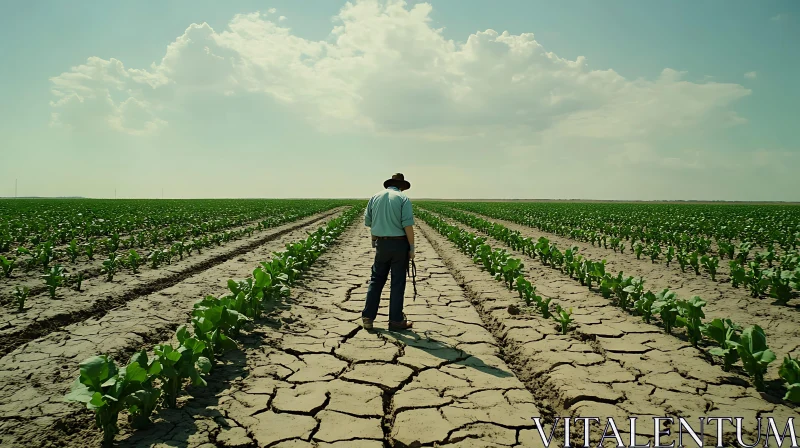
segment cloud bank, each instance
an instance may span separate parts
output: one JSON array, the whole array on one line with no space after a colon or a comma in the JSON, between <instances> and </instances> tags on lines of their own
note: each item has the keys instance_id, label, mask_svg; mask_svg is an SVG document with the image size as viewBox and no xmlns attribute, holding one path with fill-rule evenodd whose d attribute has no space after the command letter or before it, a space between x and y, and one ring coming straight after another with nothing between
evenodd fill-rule
<instances>
[{"instance_id":1,"label":"cloud bank","mask_svg":"<svg viewBox=\"0 0 800 448\"><path fill-rule=\"evenodd\" d=\"M430 25L430 4L407 5L401 1L364 0L346 4L335 19L337 23L327 41L311 41L295 35L272 18L275 11L234 16L226 30L218 32L205 23L189 25L185 33L167 46L163 60L146 69L126 68L121 60L92 58L53 79L53 109L58 122L79 125L69 118L98 120L121 132L152 133L169 124L160 118L160 110L172 107L181 94L264 94L302 112L313 125L327 132L421 133L444 137L461 137L502 127L557 132L603 139L626 138L716 122L734 124L743 121L726 107L751 92L738 84L689 82L683 73L667 69L655 80L628 80L612 70L591 70L583 56L571 61L546 50L530 33L515 35L488 30L469 35L462 44L447 39Z\"/></svg>"},{"instance_id":2,"label":"cloud bank","mask_svg":"<svg viewBox=\"0 0 800 448\"><path fill-rule=\"evenodd\" d=\"M52 78L52 125L73 129L96 129L99 125L110 131L135 136L157 136L170 126L170 117L190 99L207 96L257 96L278 104L305 120L308 127L327 135L370 135L386 138L411 138L426 142L490 141L494 147L484 149L505 156L507 162L524 169L559 152L573 158L592 158L608 165L642 165L693 172L720 166L718 158L681 140L746 124L747 120L736 113L734 105L752 92L740 84L692 80L688 73L667 68L655 79L628 79L611 69L593 69L582 55L571 61L545 49L530 32L516 35L489 29L466 36L460 41L449 40L431 24L429 4L408 5L400 0L360 0L343 5L328 38L319 42L296 35L284 23L292 22L273 10L233 16L226 29L214 30L207 23L193 24L166 48L162 59L146 68L129 68L121 60L91 57L84 63ZM745 154L743 159L767 157L758 151ZM745 74L745 78L756 78L755 71Z\"/></svg>"}]
</instances>

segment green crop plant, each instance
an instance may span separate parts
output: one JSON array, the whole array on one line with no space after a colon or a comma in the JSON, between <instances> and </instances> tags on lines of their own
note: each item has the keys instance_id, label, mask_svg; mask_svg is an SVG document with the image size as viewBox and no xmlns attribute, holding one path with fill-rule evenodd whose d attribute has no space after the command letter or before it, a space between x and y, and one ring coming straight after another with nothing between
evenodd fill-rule
<instances>
[{"instance_id":1,"label":"green crop plant","mask_svg":"<svg viewBox=\"0 0 800 448\"><path fill-rule=\"evenodd\" d=\"M689 253L685 252L681 247L676 255L676 260L678 261L681 272L686 272L686 267L689 263Z\"/></svg>"},{"instance_id":2,"label":"green crop plant","mask_svg":"<svg viewBox=\"0 0 800 448\"><path fill-rule=\"evenodd\" d=\"M775 360L776 356L768 347L764 331L756 324L745 329L742 333L738 342L732 342L736 349L741 360L745 370L753 380L753 384L758 391L763 391L765 387L763 378L769 364Z\"/></svg>"},{"instance_id":3,"label":"green crop plant","mask_svg":"<svg viewBox=\"0 0 800 448\"><path fill-rule=\"evenodd\" d=\"M578 266L576 271L577 277L581 285L584 286L590 285L591 278L589 273L591 269L591 261L582 258Z\"/></svg>"},{"instance_id":4,"label":"green crop plant","mask_svg":"<svg viewBox=\"0 0 800 448\"><path fill-rule=\"evenodd\" d=\"M135 249L131 249L128 253L126 259L126 264L131 270L133 274L138 274L138 269L142 262L142 258Z\"/></svg>"},{"instance_id":5,"label":"green crop plant","mask_svg":"<svg viewBox=\"0 0 800 448\"><path fill-rule=\"evenodd\" d=\"M636 259L640 259L641 256L644 250L644 246L640 243L638 242L634 244L633 248L634 254L635 252Z\"/></svg>"},{"instance_id":6,"label":"green crop plant","mask_svg":"<svg viewBox=\"0 0 800 448\"><path fill-rule=\"evenodd\" d=\"M102 262L101 271L103 273L106 275L106 281L112 281L114 276L117 271L119 267L119 262L117 258L117 253L113 252L109 254L109 258Z\"/></svg>"},{"instance_id":7,"label":"green crop plant","mask_svg":"<svg viewBox=\"0 0 800 448\"><path fill-rule=\"evenodd\" d=\"M94 260L94 256L96 251L96 247L97 243L94 239L90 239L85 243L84 244L84 250L86 255L89 260Z\"/></svg>"},{"instance_id":8,"label":"green crop plant","mask_svg":"<svg viewBox=\"0 0 800 448\"><path fill-rule=\"evenodd\" d=\"M700 275L700 268L699 255L697 251L694 251L688 254L688 260L696 275Z\"/></svg>"},{"instance_id":9,"label":"green crop plant","mask_svg":"<svg viewBox=\"0 0 800 448\"><path fill-rule=\"evenodd\" d=\"M564 254L559 250L555 244L551 244L551 258L550 263L551 267L561 270L565 260Z\"/></svg>"},{"instance_id":10,"label":"green crop plant","mask_svg":"<svg viewBox=\"0 0 800 448\"><path fill-rule=\"evenodd\" d=\"M629 276L625 277L622 271L620 271L615 279L614 284L613 290L615 297L613 300L615 305L621 306L620 302L628 300L628 294L625 290L625 288L631 285L633 281L633 277Z\"/></svg>"},{"instance_id":11,"label":"green crop plant","mask_svg":"<svg viewBox=\"0 0 800 448\"><path fill-rule=\"evenodd\" d=\"M572 307L566 310L558 306L557 313L554 317L556 321L560 324L561 332L562 334L566 334L569 328L569 325L575 320L571 318L572 312Z\"/></svg>"},{"instance_id":12,"label":"green crop plant","mask_svg":"<svg viewBox=\"0 0 800 448\"><path fill-rule=\"evenodd\" d=\"M535 245L535 249L538 256L543 265L549 264L550 260L550 240L544 237L540 237Z\"/></svg>"},{"instance_id":13,"label":"green crop plant","mask_svg":"<svg viewBox=\"0 0 800 448\"><path fill-rule=\"evenodd\" d=\"M617 252L620 247L621 239L617 237L611 237L611 240L610 245L613 251Z\"/></svg>"},{"instance_id":14,"label":"green crop plant","mask_svg":"<svg viewBox=\"0 0 800 448\"><path fill-rule=\"evenodd\" d=\"M135 235L136 245L139 249L145 248L146 244L146 233L144 232L140 232Z\"/></svg>"},{"instance_id":15,"label":"green crop plant","mask_svg":"<svg viewBox=\"0 0 800 448\"><path fill-rule=\"evenodd\" d=\"M46 241L37 246L35 258L37 259L42 268L46 271L48 267L54 256L54 252L53 245L51 241Z\"/></svg>"},{"instance_id":16,"label":"green crop plant","mask_svg":"<svg viewBox=\"0 0 800 448\"><path fill-rule=\"evenodd\" d=\"M550 305L552 298L545 299L541 298L537 303L540 312L545 319L548 319L552 317L550 310Z\"/></svg>"},{"instance_id":17,"label":"green crop plant","mask_svg":"<svg viewBox=\"0 0 800 448\"><path fill-rule=\"evenodd\" d=\"M659 259L660 255L662 254L662 250L659 244L657 243L653 243L649 249L648 254L650 257L652 263L656 263Z\"/></svg>"},{"instance_id":18,"label":"green crop plant","mask_svg":"<svg viewBox=\"0 0 800 448\"><path fill-rule=\"evenodd\" d=\"M699 296L694 296L688 300L681 300L677 301L678 309L679 313L677 317L675 326L679 328L686 328L688 338L693 346L697 347L699 342L702 338L702 334L701 329L703 325L702 320L705 316L702 308L707 304Z\"/></svg>"},{"instance_id":19,"label":"green crop plant","mask_svg":"<svg viewBox=\"0 0 800 448\"><path fill-rule=\"evenodd\" d=\"M147 372L147 377L144 381L140 382L140 388L130 393L126 400L127 409L130 415L131 426L136 429L141 429L145 428L151 424L150 416L155 409L162 392L161 389L154 387L153 380L162 372L162 365L157 359L149 360L145 350L141 350L132 356L131 363L135 363Z\"/></svg>"},{"instance_id":20,"label":"green crop plant","mask_svg":"<svg viewBox=\"0 0 800 448\"><path fill-rule=\"evenodd\" d=\"M588 279L587 284L590 289L593 283L599 284L606 275L605 267L606 265L606 260L602 260L599 262L594 262L589 266L588 275Z\"/></svg>"},{"instance_id":21,"label":"green crop plant","mask_svg":"<svg viewBox=\"0 0 800 448\"><path fill-rule=\"evenodd\" d=\"M520 259L513 258L509 258L506 263L502 265L502 275L504 283L506 284L509 290L513 289L513 283L516 278L521 275L524 266Z\"/></svg>"},{"instance_id":22,"label":"green crop plant","mask_svg":"<svg viewBox=\"0 0 800 448\"><path fill-rule=\"evenodd\" d=\"M749 256L749 253L752 248L752 243L748 242L741 242L738 247L739 252L735 255L735 259L739 261L743 265L745 265Z\"/></svg>"},{"instance_id":23,"label":"green crop plant","mask_svg":"<svg viewBox=\"0 0 800 448\"><path fill-rule=\"evenodd\" d=\"M678 303L674 293L668 292L662 295L657 296L652 305L652 312L659 315L664 326L665 333L670 334L673 327L675 327L679 311Z\"/></svg>"},{"instance_id":24,"label":"green crop plant","mask_svg":"<svg viewBox=\"0 0 800 448\"><path fill-rule=\"evenodd\" d=\"M723 357L723 371L729 371L733 364L739 359L739 355L736 346L740 339L741 328L729 319L722 319L716 318L701 327L701 333L708 338L716 343L718 347L713 347L708 351L713 355Z\"/></svg>"},{"instance_id":25,"label":"green crop plant","mask_svg":"<svg viewBox=\"0 0 800 448\"><path fill-rule=\"evenodd\" d=\"M575 270L574 262L575 262L578 250L578 246L573 246L564 251L564 271L567 275L572 276Z\"/></svg>"},{"instance_id":26,"label":"green crop plant","mask_svg":"<svg viewBox=\"0 0 800 448\"><path fill-rule=\"evenodd\" d=\"M795 273L790 271L781 270L780 266L773 269L767 269L762 272L764 278L768 279L769 285L769 296L775 298L779 305L786 305L792 297L792 279Z\"/></svg>"},{"instance_id":27,"label":"green crop plant","mask_svg":"<svg viewBox=\"0 0 800 448\"><path fill-rule=\"evenodd\" d=\"M104 442L108 444L112 443L119 430L117 425L119 413L130 405L135 393L143 389L145 384L149 382L153 375L134 361L123 367L118 369L114 362L105 355L88 358L80 363L80 376L73 384L71 392L65 396L65 400L82 403L90 410L95 411L95 422L97 427L102 429Z\"/></svg>"},{"instance_id":28,"label":"green crop plant","mask_svg":"<svg viewBox=\"0 0 800 448\"><path fill-rule=\"evenodd\" d=\"M57 288L61 286L64 282L65 278L65 271L63 267L59 265L55 265L50 268L44 275L41 275L45 283L48 288L48 292L51 299L56 299Z\"/></svg>"},{"instance_id":29,"label":"green crop plant","mask_svg":"<svg viewBox=\"0 0 800 448\"><path fill-rule=\"evenodd\" d=\"M538 305L542 300L542 298L536 294L536 286L529 281L522 275L519 275L516 280L516 287L520 297L529 307L534 305L538 306Z\"/></svg>"},{"instance_id":30,"label":"green crop plant","mask_svg":"<svg viewBox=\"0 0 800 448\"><path fill-rule=\"evenodd\" d=\"M766 291L770 283L770 279L764 276L764 272L761 268L759 264L752 260L749 264L749 269L746 273L745 281L750 291L750 295L755 298L763 295Z\"/></svg>"},{"instance_id":31,"label":"green crop plant","mask_svg":"<svg viewBox=\"0 0 800 448\"><path fill-rule=\"evenodd\" d=\"M25 303L30 294L30 288L26 286L17 286L13 292L14 300L17 306L17 312L21 312L25 310L24 309Z\"/></svg>"},{"instance_id":32,"label":"green crop plant","mask_svg":"<svg viewBox=\"0 0 800 448\"><path fill-rule=\"evenodd\" d=\"M666 262L666 266L670 267L670 264L675 257L675 247L671 245L667 247L667 251L665 256Z\"/></svg>"},{"instance_id":33,"label":"green crop plant","mask_svg":"<svg viewBox=\"0 0 800 448\"><path fill-rule=\"evenodd\" d=\"M212 361L203 354L206 348L205 343L195 338L191 337L185 325L178 328L176 334L179 345L177 349L168 344L157 345L154 350L156 359L161 365L159 376L163 385L164 402L168 408L177 408L177 399L182 383L189 378L194 386L203 386L207 384L202 375L211 371Z\"/></svg>"},{"instance_id":34,"label":"green crop plant","mask_svg":"<svg viewBox=\"0 0 800 448\"><path fill-rule=\"evenodd\" d=\"M2 269L3 274L6 278L10 278L13 271L16 266L16 258L12 257L8 258L4 256L0 256L0 269Z\"/></svg>"},{"instance_id":35,"label":"green crop plant","mask_svg":"<svg viewBox=\"0 0 800 448\"><path fill-rule=\"evenodd\" d=\"M734 288L738 288L740 284L744 284L747 278L747 274L745 269L739 260L731 260L729 263L731 283Z\"/></svg>"},{"instance_id":36,"label":"green crop plant","mask_svg":"<svg viewBox=\"0 0 800 448\"><path fill-rule=\"evenodd\" d=\"M716 276L717 270L719 263L719 258L715 256L703 255L701 258L701 262L706 271L708 272L712 280L716 281Z\"/></svg>"},{"instance_id":37,"label":"green crop plant","mask_svg":"<svg viewBox=\"0 0 800 448\"><path fill-rule=\"evenodd\" d=\"M637 278L631 278L627 286L625 286L623 290L624 294L618 297L619 299L617 303L619 307L626 311L630 308L631 304L635 304L641 298L644 293L644 279L636 277Z\"/></svg>"},{"instance_id":38,"label":"green crop plant","mask_svg":"<svg viewBox=\"0 0 800 448\"><path fill-rule=\"evenodd\" d=\"M172 247L176 252L181 260L183 260L184 256L184 252L186 251L186 247L185 242L181 241L177 241L179 242L174 243Z\"/></svg>"},{"instance_id":39,"label":"green crop plant","mask_svg":"<svg viewBox=\"0 0 800 448\"><path fill-rule=\"evenodd\" d=\"M796 404L800 404L800 364L797 359L793 359L791 355L787 355L784 359L779 371L779 375L786 383L787 391L783 399Z\"/></svg>"},{"instance_id":40,"label":"green crop plant","mask_svg":"<svg viewBox=\"0 0 800 448\"><path fill-rule=\"evenodd\" d=\"M204 343L203 355L211 361L212 365L218 355L237 348L236 342L229 336L237 331L247 318L241 314L224 306L208 303L214 297L208 297L196 304L192 314L192 323L196 339Z\"/></svg>"},{"instance_id":41,"label":"green crop plant","mask_svg":"<svg viewBox=\"0 0 800 448\"><path fill-rule=\"evenodd\" d=\"M771 242L767 247L765 252L762 253L763 258L767 261L769 267L773 267L772 266L776 258L776 254L774 246L773 246Z\"/></svg>"},{"instance_id":42,"label":"green crop plant","mask_svg":"<svg viewBox=\"0 0 800 448\"><path fill-rule=\"evenodd\" d=\"M657 296L649 290L647 292L643 293L639 299L634 302L634 307L638 314L640 314L645 322L649 324L651 320L653 312L652 308L655 301L657 300ZM664 290L661 294L663 298L664 293L669 290Z\"/></svg>"},{"instance_id":43,"label":"green crop plant","mask_svg":"<svg viewBox=\"0 0 800 448\"><path fill-rule=\"evenodd\" d=\"M600 292L602 296L606 299L610 299L614 294L614 290L618 283L617 278L610 275L611 274L606 274L600 282L599 287Z\"/></svg>"},{"instance_id":44,"label":"green crop plant","mask_svg":"<svg viewBox=\"0 0 800 448\"><path fill-rule=\"evenodd\" d=\"M726 255L731 261L734 257L734 250L735 252L734 246L730 241L726 241L718 240L717 243L719 250L719 255L720 259L724 259Z\"/></svg>"},{"instance_id":45,"label":"green crop plant","mask_svg":"<svg viewBox=\"0 0 800 448\"><path fill-rule=\"evenodd\" d=\"M75 263L76 260L80 254L80 250L76 239L72 239L68 245L65 250L69 258L71 263Z\"/></svg>"},{"instance_id":46,"label":"green crop plant","mask_svg":"<svg viewBox=\"0 0 800 448\"><path fill-rule=\"evenodd\" d=\"M158 249L154 249L147 258L150 262L150 267L153 269L158 269L161 264L163 260L163 253Z\"/></svg>"}]
</instances>

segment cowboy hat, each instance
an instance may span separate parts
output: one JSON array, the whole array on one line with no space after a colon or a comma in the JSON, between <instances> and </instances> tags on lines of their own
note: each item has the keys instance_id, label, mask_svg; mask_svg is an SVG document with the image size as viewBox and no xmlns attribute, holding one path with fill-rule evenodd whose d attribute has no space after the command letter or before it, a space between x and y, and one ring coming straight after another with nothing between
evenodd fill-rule
<instances>
[{"instance_id":1,"label":"cowboy hat","mask_svg":"<svg viewBox=\"0 0 800 448\"><path fill-rule=\"evenodd\" d=\"M396 173L389 179L384 182L384 188L387 188L391 186L394 186L402 190L407 190L411 188L410 182L406 181L402 173Z\"/></svg>"}]
</instances>

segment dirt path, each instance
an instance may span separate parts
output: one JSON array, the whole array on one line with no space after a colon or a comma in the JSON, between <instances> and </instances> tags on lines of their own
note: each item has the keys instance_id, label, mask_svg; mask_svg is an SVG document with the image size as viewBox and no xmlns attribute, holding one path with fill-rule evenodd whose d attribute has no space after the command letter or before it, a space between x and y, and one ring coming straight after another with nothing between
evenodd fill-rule
<instances>
[{"instance_id":1,"label":"dirt path","mask_svg":"<svg viewBox=\"0 0 800 448\"><path fill-rule=\"evenodd\" d=\"M537 406L559 416L608 416L627 422L627 416L650 417L667 415L675 417L740 416L753 423L756 417L774 416L783 425L788 417L797 415L797 410L785 405L771 403L736 376L726 374L719 368L708 364L688 344L662 334L654 327L631 321L608 303L597 303L586 290L572 290L572 280L536 281L545 293L554 294L562 305L575 304L576 330L561 336L553 320L543 320L539 314L509 315L508 306L522 304L517 294L507 289L430 227L420 224L423 235L430 240L453 274L462 284L488 326L504 347L507 360L534 393ZM528 274L550 275L551 269L530 265ZM643 434L652 437L652 424ZM756 428L752 425L744 428L750 434Z\"/></svg>"},{"instance_id":2,"label":"dirt path","mask_svg":"<svg viewBox=\"0 0 800 448\"><path fill-rule=\"evenodd\" d=\"M248 252L214 266L189 275L180 282L127 302L124 306L113 309L99 318L93 318L66 326L45 336L22 345L0 359L0 446L61 446L76 432L84 432L90 437L95 434L91 416L74 404L63 402L62 398L78 375L78 362L100 353L118 355L125 360L135 351L169 339L180 324L187 323L193 304L205 295L219 295L227 292L226 282L230 278L242 278L250 274L259 262L268 260L273 252L284 249L285 244L306 238L308 231L313 231L324 225L325 220L303 225L293 230L286 228L282 234ZM84 443L87 439L81 435L75 443Z\"/></svg>"},{"instance_id":3,"label":"dirt path","mask_svg":"<svg viewBox=\"0 0 800 448\"><path fill-rule=\"evenodd\" d=\"M770 347L779 357L778 363L787 353L795 357L800 356L800 308L772 305L773 299L768 298L762 299L752 298L744 288L734 289L727 283L714 282L705 275L697 276L687 267L687 273L682 273L675 262L669 267L662 263L652 263L648 260L637 260L634 255L616 253L609 249L600 248L510 222L475 214L489 221L501 224L512 230L519 231L523 236L537 239L543 235L563 250L574 245L579 246L579 253L596 261L603 259L607 260L606 271L614 273L622 270L627 275L646 279L644 287L655 292L667 288L677 293L679 297L688 298L697 295L706 301L705 313L708 320L716 318L728 318L744 327L754 324L761 326L766 332ZM540 263L525 256L527 265ZM573 282L564 275L564 281L568 283ZM459 223L463 228L468 226Z\"/></svg>"},{"instance_id":4,"label":"dirt path","mask_svg":"<svg viewBox=\"0 0 800 448\"><path fill-rule=\"evenodd\" d=\"M59 299L51 300L46 293L29 299L24 312L18 313L5 308L0 310L0 355L4 355L24 343L68 325L92 317L101 316L108 311L138 297L158 292L217 265L251 251L266 243L293 231L337 215L343 210L338 208L273 228L253 236L218 247L212 248L156 270L144 270L136 275L126 272L116 275L113 281L108 282L103 278L94 278L84 281L81 293L64 287L59 290Z\"/></svg>"},{"instance_id":5,"label":"dirt path","mask_svg":"<svg viewBox=\"0 0 800 448\"><path fill-rule=\"evenodd\" d=\"M138 432L122 442L122 446L153 446L168 439L173 446L188 446L333 447L438 446L469 447L534 446L531 417L540 415L531 395L500 358L496 342L438 257L424 240L418 242L418 297L413 301L410 283L404 312L416 323L413 331L386 332L388 296L387 287L375 331L365 331L359 325L373 252L361 226L355 226L340 237L341 243L317 261L306 285L295 289L281 317L281 327L262 326L250 339L247 350L229 363L222 379L190 401L179 411L165 414L152 430Z\"/></svg>"}]
</instances>

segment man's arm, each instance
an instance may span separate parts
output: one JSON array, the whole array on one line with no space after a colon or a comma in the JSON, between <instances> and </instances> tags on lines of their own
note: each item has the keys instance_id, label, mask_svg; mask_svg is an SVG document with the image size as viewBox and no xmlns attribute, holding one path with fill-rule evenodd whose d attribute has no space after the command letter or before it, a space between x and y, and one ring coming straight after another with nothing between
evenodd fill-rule
<instances>
[{"instance_id":1,"label":"man's arm","mask_svg":"<svg viewBox=\"0 0 800 448\"><path fill-rule=\"evenodd\" d=\"M364 217L364 225L367 227L371 227L372 223L372 216L371 211L372 199L370 199L365 210Z\"/></svg>"},{"instance_id":2,"label":"man's arm","mask_svg":"<svg viewBox=\"0 0 800 448\"><path fill-rule=\"evenodd\" d=\"M401 224L403 227L409 243L411 247L410 246L409 258L413 260L414 259L415 249L414 244L415 244L413 224L414 225L413 211L411 201L407 199L403 204L401 211Z\"/></svg>"}]
</instances>

